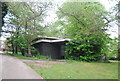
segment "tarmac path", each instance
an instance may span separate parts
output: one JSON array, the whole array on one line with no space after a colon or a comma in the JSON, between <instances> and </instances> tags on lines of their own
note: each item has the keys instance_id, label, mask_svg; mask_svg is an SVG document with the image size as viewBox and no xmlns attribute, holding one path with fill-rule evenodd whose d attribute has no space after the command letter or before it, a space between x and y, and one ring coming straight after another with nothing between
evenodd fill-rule
<instances>
[{"instance_id":1,"label":"tarmac path","mask_svg":"<svg viewBox=\"0 0 120 81\"><path fill-rule=\"evenodd\" d=\"M44 79L40 76L33 70L28 66L25 64L20 60L15 57L8 55L4 53L0 52L0 80L1 78L4 79Z\"/></svg>"},{"instance_id":2,"label":"tarmac path","mask_svg":"<svg viewBox=\"0 0 120 81\"><path fill-rule=\"evenodd\" d=\"M2 80L2 55L0 55L0 81Z\"/></svg>"}]
</instances>

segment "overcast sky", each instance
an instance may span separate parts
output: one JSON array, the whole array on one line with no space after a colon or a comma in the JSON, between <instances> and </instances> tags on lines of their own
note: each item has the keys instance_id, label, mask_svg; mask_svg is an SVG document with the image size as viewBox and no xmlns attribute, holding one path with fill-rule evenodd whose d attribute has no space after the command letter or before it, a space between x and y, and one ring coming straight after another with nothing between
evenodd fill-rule
<instances>
[{"instance_id":1,"label":"overcast sky","mask_svg":"<svg viewBox=\"0 0 120 81\"><path fill-rule=\"evenodd\" d=\"M110 36L111 38L118 37L118 24L117 26L116 22L112 22L111 24L110 22L111 28L109 29L110 30L106 32L112 35ZM107 1L109 0L100 0L101 3L105 6L106 10L111 11L112 11L112 8L118 3L114 0L110 1L111 0Z\"/></svg>"},{"instance_id":2,"label":"overcast sky","mask_svg":"<svg viewBox=\"0 0 120 81\"><path fill-rule=\"evenodd\" d=\"M117 4L115 0L111 1L105 0L98 0L105 6L106 10L110 11L113 9L110 9L114 6L116 5L114 4ZM112 35L110 36L111 38L118 37L118 27L114 22L110 24L112 25L112 26L108 32L108 33ZM55 7L48 13L51 14L51 15L46 18L47 22L51 22L57 20L56 17L55 11L57 10L57 7ZM60 6L65 0L54 0L56 1L54 2L58 4L58 2ZM5 37L1 37L0 39L5 40ZM9 1L11 0L7 0Z\"/></svg>"}]
</instances>

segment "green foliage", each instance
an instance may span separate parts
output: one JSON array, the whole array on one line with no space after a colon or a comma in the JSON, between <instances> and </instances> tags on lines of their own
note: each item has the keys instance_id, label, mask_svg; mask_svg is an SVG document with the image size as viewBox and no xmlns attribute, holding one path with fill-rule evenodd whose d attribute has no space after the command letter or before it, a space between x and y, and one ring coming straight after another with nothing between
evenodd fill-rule
<instances>
[{"instance_id":1,"label":"green foliage","mask_svg":"<svg viewBox=\"0 0 120 81\"><path fill-rule=\"evenodd\" d=\"M45 32L46 31L47 31L46 34L46 36L57 37L64 37L64 34L62 26L64 23L64 21L59 20L57 21L56 22L51 24L50 27L46 28Z\"/></svg>"},{"instance_id":2,"label":"green foliage","mask_svg":"<svg viewBox=\"0 0 120 81\"><path fill-rule=\"evenodd\" d=\"M17 55L18 50L19 51L21 51L22 55L25 56L30 56L31 58L32 54L31 53L32 49L31 44L32 46L32 40L36 38L40 35L43 36L44 32L43 33L44 28L45 27L40 24L43 22L44 19L42 18L45 17L48 9L49 9L50 3L48 2L49 3L43 2L37 3L25 2L15 3L17 2L13 2L11 3L7 3L8 7L8 11L9 13L8 15L10 16L8 20L10 21L10 22L5 23L10 26L7 26L12 28L9 29L13 29L10 31L12 31L10 39L13 52L15 51ZM11 26L12 24L12 27Z\"/></svg>"},{"instance_id":3,"label":"green foliage","mask_svg":"<svg viewBox=\"0 0 120 81\"><path fill-rule=\"evenodd\" d=\"M118 50L119 49L118 42L118 38L113 38L115 39L110 39L109 42L108 46L108 50L107 54L108 52L108 57L116 59L117 57L118 59L118 53L119 55Z\"/></svg>"},{"instance_id":4,"label":"green foliage","mask_svg":"<svg viewBox=\"0 0 120 81\"><path fill-rule=\"evenodd\" d=\"M65 23L61 24L63 25L62 30L63 33L64 31L64 36L70 38L75 38L76 34L77 35L83 38L86 36L84 35L89 35L93 33L94 35L94 32L104 32L100 29L103 29L104 31L104 27L108 24L105 23L104 18L107 14L108 16L108 12L106 12L104 7L98 2L67 2L63 4L57 13L59 18Z\"/></svg>"},{"instance_id":5,"label":"green foliage","mask_svg":"<svg viewBox=\"0 0 120 81\"><path fill-rule=\"evenodd\" d=\"M94 44L93 42L93 44L88 42L85 42L81 40L82 41L77 42L79 41L75 42L77 41L71 41L67 43L66 54L66 58L75 60L86 61L88 62L93 61L98 61L101 56L99 53L100 53L100 48L98 44Z\"/></svg>"},{"instance_id":6,"label":"green foliage","mask_svg":"<svg viewBox=\"0 0 120 81\"><path fill-rule=\"evenodd\" d=\"M27 47L27 41L25 39L24 35L21 34L17 37L19 38L15 41L19 43L19 47L21 47L21 49L26 49Z\"/></svg>"},{"instance_id":7,"label":"green foliage","mask_svg":"<svg viewBox=\"0 0 120 81\"><path fill-rule=\"evenodd\" d=\"M8 6L11 18L9 19L10 21L11 22L7 24L13 25L13 32L10 39L11 43L10 41L9 47L13 45L15 47L17 47L18 46L21 51L24 57L24 52L26 57L27 54L31 54L31 50L33 52L32 55L37 57L40 58L41 58L40 54L33 48L31 47L32 43L32 40L36 38L39 35L44 36L42 35L53 36L69 38L73 39L73 40L69 42L67 47L66 54L66 58L77 60L86 61L98 61L103 54L106 57L111 55L116 54L117 51L115 45L113 44L109 44L112 42L108 42L112 39L110 39L108 34L106 34L105 29L106 31L109 22L106 21L107 17L110 13L104 10L106 9L98 2L67 2L62 5L59 9L57 13L59 20L58 20L49 27L45 29L45 27L41 25L44 19L42 19L46 16L46 12L48 8L48 5L42 3L38 3L43 6L37 5L37 3L28 3L24 2L22 3L8 3L9 6ZM113 50L114 46L115 48L113 52ZM110 49L107 47L111 47ZM25 52L29 51L28 52L28 53ZM47 34L46 32L47 30Z\"/></svg>"},{"instance_id":8,"label":"green foliage","mask_svg":"<svg viewBox=\"0 0 120 81\"><path fill-rule=\"evenodd\" d=\"M61 32L64 37L67 37L72 39L72 41L71 41L67 44L66 57L70 59L80 60L85 61L96 61L100 60L104 55L105 57L103 60L106 60L106 57L108 51L108 47L107 44L109 44L109 40L110 40L109 36L105 31L107 27L108 23L108 22L105 21L107 17L105 17L111 13L108 13L103 6L98 2L66 2L60 7L57 13L58 16L60 20L59 20L56 22L61 21L62 23L61 28L62 32ZM58 26L60 25L58 22Z\"/></svg>"},{"instance_id":9,"label":"green foliage","mask_svg":"<svg viewBox=\"0 0 120 81\"><path fill-rule=\"evenodd\" d=\"M1 2L0 4L2 7L2 13L0 13L0 14L2 17L2 23L1 21L2 25L3 26L5 21L4 21L3 17L4 18L8 11L8 7L6 3L7 2Z\"/></svg>"}]
</instances>

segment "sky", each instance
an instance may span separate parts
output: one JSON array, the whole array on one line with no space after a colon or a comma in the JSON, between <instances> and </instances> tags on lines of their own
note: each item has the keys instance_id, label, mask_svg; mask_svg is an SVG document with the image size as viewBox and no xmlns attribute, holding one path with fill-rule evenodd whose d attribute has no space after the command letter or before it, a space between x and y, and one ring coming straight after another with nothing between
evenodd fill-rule
<instances>
[{"instance_id":1,"label":"sky","mask_svg":"<svg viewBox=\"0 0 120 81\"><path fill-rule=\"evenodd\" d=\"M116 22L112 22L111 24L110 22L111 28L110 27L109 31L107 31L108 35L109 33L111 38L118 37L118 26L114 23ZM111 8L116 4L117 4L115 0L110 1L106 0L99 0L100 4L101 2L105 7L107 11L111 11L112 9ZM49 14L51 14L47 17L46 18L47 22L52 22L58 19L56 18L57 16L55 13L55 12L57 9L57 7L55 7L50 10L52 11L49 11ZM66 0L55 0L55 3L58 4L59 2L59 6ZM6 36L3 37L3 35L0 39L2 40L6 40L5 39ZM9 0L9 1L10 1L11 0ZM43 1L44 1L45 0L43 0ZM74 1L75 1L76 0L74 0ZM79 0L79 1L80 1L81 0ZM87 1L88 1L89 0L87 0ZM97 0L97 1L98 1L98 0Z\"/></svg>"},{"instance_id":2,"label":"sky","mask_svg":"<svg viewBox=\"0 0 120 81\"><path fill-rule=\"evenodd\" d=\"M117 26L116 22L112 22L111 24L110 22L111 28L110 27L109 31L107 31L108 35L109 33L111 38L118 37L118 24ZM100 0L100 1L105 7L107 11L112 11L112 7L113 7L118 3L114 0L110 1L106 0ZM113 12L113 14L114 14L114 13Z\"/></svg>"}]
</instances>

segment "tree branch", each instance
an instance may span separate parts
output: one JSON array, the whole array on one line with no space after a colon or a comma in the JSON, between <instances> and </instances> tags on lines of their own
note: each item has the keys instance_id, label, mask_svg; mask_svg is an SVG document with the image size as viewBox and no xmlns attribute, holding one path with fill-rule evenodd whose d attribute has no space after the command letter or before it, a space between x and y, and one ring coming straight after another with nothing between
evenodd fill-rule
<instances>
[{"instance_id":1,"label":"tree branch","mask_svg":"<svg viewBox=\"0 0 120 81\"><path fill-rule=\"evenodd\" d=\"M79 24L82 24L85 28L86 26L86 25L76 17L76 16L69 13L65 13L62 9L59 8L60 11L64 14L68 16L72 16L73 17L77 20Z\"/></svg>"}]
</instances>

